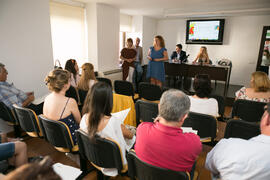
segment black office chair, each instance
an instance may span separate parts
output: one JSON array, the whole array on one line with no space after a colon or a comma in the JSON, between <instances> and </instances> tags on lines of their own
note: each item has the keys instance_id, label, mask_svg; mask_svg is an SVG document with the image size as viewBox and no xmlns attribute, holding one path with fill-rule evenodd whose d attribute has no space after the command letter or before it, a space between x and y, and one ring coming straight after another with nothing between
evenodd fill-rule
<instances>
[{"instance_id":1,"label":"black office chair","mask_svg":"<svg viewBox=\"0 0 270 180\"><path fill-rule=\"evenodd\" d=\"M158 115L158 104L156 103L149 102L141 100L139 100L135 103L136 117L137 127L140 123L141 122L153 122L153 121Z\"/></svg>"},{"instance_id":2,"label":"black office chair","mask_svg":"<svg viewBox=\"0 0 270 180\"><path fill-rule=\"evenodd\" d=\"M138 99L136 98L135 97L135 93L133 85L131 82L119 80L115 80L114 83L114 87L115 93L128 96L132 96L133 100L135 101Z\"/></svg>"},{"instance_id":3,"label":"black office chair","mask_svg":"<svg viewBox=\"0 0 270 180\"><path fill-rule=\"evenodd\" d=\"M21 137L20 127L18 123L17 117L14 110L13 110L8 107L2 102L0 100L0 118L4 120L5 121L6 121L11 125L13 126L14 130L15 137Z\"/></svg>"},{"instance_id":4,"label":"black office chair","mask_svg":"<svg viewBox=\"0 0 270 180\"><path fill-rule=\"evenodd\" d=\"M129 177L133 180L137 179L144 180L165 180L163 179L172 180L190 180L190 176L188 172L174 171L167 169L162 168L151 165L145 162L144 162L137 157L135 152L131 150L128 154L128 166L129 170L128 171Z\"/></svg>"},{"instance_id":5,"label":"black office chair","mask_svg":"<svg viewBox=\"0 0 270 180\"><path fill-rule=\"evenodd\" d=\"M259 122L264 112L264 107L266 104L267 103L252 101L239 99L234 102L234 103L232 111L232 117L236 119L239 118L246 121L253 122Z\"/></svg>"},{"instance_id":6,"label":"black office chair","mask_svg":"<svg viewBox=\"0 0 270 180\"><path fill-rule=\"evenodd\" d=\"M58 150L58 151L63 152L69 152L74 153L78 152L78 145L77 145L73 142L71 134L67 125L64 123L60 121L50 120L46 118L42 115L39 115L40 125L41 123L41 128L44 138Z\"/></svg>"},{"instance_id":7,"label":"black office chair","mask_svg":"<svg viewBox=\"0 0 270 180\"><path fill-rule=\"evenodd\" d=\"M89 139L89 135L83 131L79 129L80 130L76 130L76 135L79 147L80 161L80 165L82 173L79 178L82 178L88 174L88 172L94 169L87 170L87 162L90 161L93 166L98 170L98 180L108 179L109 177L103 175L101 171L101 167L104 168L115 168L118 170L118 174L123 175L127 172L127 168L126 164L124 167L122 157L121 150L119 146L116 142L97 136L96 137L94 142Z\"/></svg>"},{"instance_id":8,"label":"black office chair","mask_svg":"<svg viewBox=\"0 0 270 180\"><path fill-rule=\"evenodd\" d=\"M216 120L223 121L224 117L225 107L225 100L223 96L217 95L210 95L210 98L213 98L217 100L218 104L218 112L220 116L221 117L216 118L218 119Z\"/></svg>"},{"instance_id":9,"label":"black office chair","mask_svg":"<svg viewBox=\"0 0 270 180\"><path fill-rule=\"evenodd\" d=\"M162 96L162 91L160 87L159 86L144 82L140 82L142 83L139 83L139 87L138 92L139 94L139 98L142 98L147 100L152 101L160 100L161 94Z\"/></svg>"},{"instance_id":10,"label":"black office chair","mask_svg":"<svg viewBox=\"0 0 270 180\"><path fill-rule=\"evenodd\" d=\"M256 123L249 122L242 120L238 120L232 119L228 121L226 126L224 138L232 138L230 137L236 138L249 139L256 136L260 134L260 125Z\"/></svg>"},{"instance_id":11,"label":"black office chair","mask_svg":"<svg viewBox=\"0 0 270 180\"><path fill-rule=\"evenodd\" d=\"M96 77L97 80L103 82L107 83L108 84L112 87L112 83L110 79L101 77Z\"/></svg>"},{"instance_id":12,"label":"black office chair","mask_svg":"<svg viewBox=\"0 0 270 180\"><path fill-rule=\"evenodd\" d=\"M20 126L29 136L34 137L43 137L40 127L39 119L38 118L36 114L33 110L27 108L16 106L18 105L13 105L15 111L17 115Z\"/></svg>"},{"instance_id":13,"label":"black office chair","mask_svg":"<svg viewBox=\"0 0 270 180\"><path fill-rule=\"evenodd\" d=\"M213 145L216 137L217 129L217 120L214 116L203 114L193 112L189 112L188 116L185 120L183 124L183 127L192 127L193 130L197 130L198 132L198 136L200 136L201 140L201 142L206 142L204 143L211 142L211 145Z\"/></svg>"}]
</instances>

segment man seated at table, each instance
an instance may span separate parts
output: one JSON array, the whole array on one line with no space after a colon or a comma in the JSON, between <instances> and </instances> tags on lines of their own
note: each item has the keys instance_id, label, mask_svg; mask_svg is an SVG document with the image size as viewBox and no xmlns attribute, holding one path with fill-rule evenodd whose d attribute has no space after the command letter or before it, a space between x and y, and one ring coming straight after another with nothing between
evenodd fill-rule
<instances>
[{"instance_id":1,"label":"man seated at table","mask_svg":"<svg viewBox=\"0 0 270 180\"><path fill-rule=\"evenodd\" d=\"M186 62L187 60L186 52L182 50L182 46L181 44L177 44L176 47L175 51L172 52L171 56L171 60L180 60L182 62Z\"/></svg>"},{"instance_id":2,"label":"man seated at table","mask_svg":"<svg viewBox=\"0 0 270 180\"><path fill-rule=\"evenodd\" d=\"M196 159L200 153L202 149L202 145L200 141L200 137L195 134L191 133L183 133L181 127L188 115L190 106L190 101L187 95L182 92L178 90L173 89L164 92L161 98L159 106L159 115L153 122L145 122L141 123L137 129L136 133L137 137L136 141L135 150L138 157L143 161L152 165L176 171L186 171L191 172L194 163Z\"/></svg>"},{"instance_id":3,"label":"man seated at table","mask_svg":"<svg viewBox=\"0 0 270 180\"><path fill-rule=\"evenodd\" d=\"M15 104L22 107L26 107L31 109L35 111L37 115L38 114L42 114L43 104L44 103L37 105L32 104L35 98L33 92L30 92L26 93L21 90L17 89L13 84L9 84L7 81L6 83L8 72L5 68L5 65L1 63L0 64L0 101L4 103L5 105L11 109L14 107L11 105Z\"/></svg>"},{"instance_id":4,"label":"man seated at table","mask_svg":"<svg viewBox=\"0 0 270 180\"><path fill-rule=\"evenodd\" d=\"M262 116L260 124L261 134L248 140L237 138L222 139L208 154L206 160L206 168L212 171L213 179L217 178L226 179L248 179L265 180L269 179L270 175L270 159L268 157L270 150L270 103L267 104L266 110L263 116Z\"/></svg>"}]
</instances>

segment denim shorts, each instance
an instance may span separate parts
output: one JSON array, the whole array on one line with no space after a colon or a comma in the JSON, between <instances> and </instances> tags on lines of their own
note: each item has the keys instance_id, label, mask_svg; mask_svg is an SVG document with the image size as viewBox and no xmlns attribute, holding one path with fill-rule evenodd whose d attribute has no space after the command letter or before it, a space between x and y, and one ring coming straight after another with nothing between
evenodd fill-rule
<instances>
[{"instance_id":1,"label":"denim shorts","mask_svg":"<svg viewBox=\"0 0 270 180\"><path fill-rule=\"evenodd\" d=\"M13 142L9 142L5 143L1 143L0 146L0 161L3 160L5 160L13 156L15 152L15 143Z\"/></svg>"}]
</instances>

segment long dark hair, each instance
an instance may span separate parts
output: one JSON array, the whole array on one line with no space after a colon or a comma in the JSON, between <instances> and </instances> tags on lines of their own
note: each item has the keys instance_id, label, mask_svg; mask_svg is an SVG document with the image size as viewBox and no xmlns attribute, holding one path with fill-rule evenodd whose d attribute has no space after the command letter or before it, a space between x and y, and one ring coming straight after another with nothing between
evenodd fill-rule
<instances>
[{"instance_id":1,"label":"long dark hair","mask_svg":"<svg viewBox=\"0 0 270 180\"><path fill-rule=\"evenodd\" d=\"M65 70L66 70L73 74L74 79L76 80L76 78L75 78L78 72L76 71L75 67L76 63L77 63L75 59L69 59L68 61L67 59L65 66Z\"/></svg>"},{"instance_id":2,"label":"long dark hair","mask_svg":"<svg viewBox=\"0 0 270 180\"><path fill-rule=\"evenodd\" d=\"M208 99L210 95L212 90L211 85L211 81L209 77L209 75L205 74L198 74L200 75L196 75L194 80L193 87L195 91L195 93L198 97L203 98L207 97Z\"/></svg>"},{"instance_id":3,"label":"long dark hair","mask_svg":"<svg viewBox=\"0 0 270 180\"><path fill-rule=\"evenodd\" d=\"M88 113L89 113L88 118L88 132L91 140L92 139L93 140L97 132L98 128L98 126L103 116L110 116L111 114L113 103L113 99L112 90L110 86L106 83L102 82L97 82L97 83L93 85L91 89L89 90L86 98L85 101L83 109L83 114Z\"/></svg>"}]
</instances>

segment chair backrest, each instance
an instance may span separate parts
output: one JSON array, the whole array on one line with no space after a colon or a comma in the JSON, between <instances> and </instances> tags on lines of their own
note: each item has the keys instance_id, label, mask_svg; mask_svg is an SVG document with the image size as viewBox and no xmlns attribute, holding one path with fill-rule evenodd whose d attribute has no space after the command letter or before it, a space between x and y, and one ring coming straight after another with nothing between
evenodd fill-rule
<instances>
[{"instance_id":1,"label":"chair backrest","mask_svg":"<svg viewBox=\"0 0 270 180\"><path fill-rule=\"evenodd\" d=\"M75 145L72 139L72 138L71 134L67 125L62 122L53 120L50 120L46 118L42 115L40 115L38 116L40 121L41 127L42 132L45 138L49 143L58 148L63 148L71 150L70 151L70 153Z\"/></svg>"},{"instance_id":2,"label":"chair backrest","mask_svg":"<svg viewBox=\"0 0 270 180\"><path fill-rule=\"evenodd\" d=\"M239 99L234 102L232 113L232 117L234 118L236 117L246 121L253 122L259 122L264 112L264 107L266 104L267 103L252 101Z\"/></svg>"},{"instance_id":3,"label":"chair backrest","mask_svg":"<svg viewBox=\"0 0 270 180\"><path fill-rule=\"evenodd\" d=\"M200 136L200 138L204 138L211 137L211 141L214 142L215 137L216 139L217 127L217 121L215 117L210 115L202 114L193 112L189 112L189 114L187 118L186 118L184 122L183 127L192 127L193 130L197 130L198 132L198 136Z\"/></svg>"},{"instance_id":4,"label":"chair backrest","mask_svg":"<svg viewBox=\"0 0 270 180\"><path fill-rule=\"evenodd\" d=\"M33 110L27 108L16 106L18 105L13 105L14 108L21 128L29 134L30 136L35 137L42 137L42 132L41 132L39 120L36 114Z\"/></svg>"},{"instance_id":5,"label":"chair backrest","mask_svg":"<svg viewBox=\"0 0 270 180\"><path fill-rule=\"evenodd\" d=\"M97 80L103 82L107 83L108 84L112 87L112 83L110 79L101 77L96 77Z\"/></svg>"},{"instance_id":6,"label":"chair backrest","mask_svg":"<svg viewBox=\"0 0 270 180\"><path fill-rule=\"evenodd\" d=\"M131 176L131 179L150 180L162 180L166 179L169 180L190 180L189 173L177 171L173 171L171 170L158 167L154 166L142 161L137 157L135 152L131 150L128 154L128 173L130 178Z\"/></svg>"},{"instance_id":7,"label":"chair backrest","mask_svg":"<svg viewBox=\"0 0 270 180\"><path fill-rule=\"evenodd\" d=\"M232 119L228 121L226 126L224 138L229 138L233 137L236 138L249 139L256 136L260 134L260 125L256 123L249 122L242 120L236 120Z\"/></svg>"},{"instance_id":8,"label":"chair backrest","mask_svg":"<svg viewBox=\"0 0 270 180\"><path fill-rule=\"evenodd\" d=\"M151 84L146 82L141 82L140 84L139 82L139 87L138 91L139 95L139 98L143 98L150 101L160 100L161 94L162 96L162 91L160 87L156 85Z\"/></svg>"},{"instance_id":9,"label":"chair backrest","mask_svg":"<svg viewBox=\"0 0 270 180\"><path fill-rule=\"evenodd\" d=\"M220 112L218 112L221 117L225 116L224 115L225 109L225 100L223 96L217 95L212 95L209 97L216 99L218 103L218 111Z\"/></svg>"},{"instance_id":10,"label":"chair backrest","mask_svg":"<svg viewBox=\"0 0 270 180\"><path fill-rule=\"evenodd\" d=\"M156 118L158 115L158 104L156 103L149 102L141 100L137 100L135 105L136 113L136 119L137 125L141 122L139 121L148 122L153 122L154 118Z\"/></svg>"},{"instance_id":11,"label":"chair backrest","mask_svg":"<svg viewBox=\"0 0 270 180\"><path fill-rule=\"evenodd\" d=\"M79 152L81 157L82 158L89 161L95 165L96 166L104 168L116 168L120 174L123 168L121 150L120 152L120 147L114 142L110 140L96 136L95 141L91 141L87 133L80 129L75 131L79 148Z\"/></svg>"},{"instance_id":12,"label":"chair backrest","mask_svg":"<svg viewBox=\"0 0 270 180\"><path fill-rule=\"evenodd\" d=\"M3 102L0 101L0 118L1 118L5 121L7 121L15 124L17 123L17 119L15 115L10 108L6 106Z\"/></svg>"},{"instance_id":13,"label":"chair backrest","mask_svg":"<svg viewBox=\"0 0 270 180\"><path fill-rule=\"evenodd\" d=\"M114 89L117 94L119 94L129 96L134 96L134 88L132 83L127 81L117 80L115 80L114 83Z\"/></svg>"}]
</instances>

